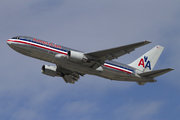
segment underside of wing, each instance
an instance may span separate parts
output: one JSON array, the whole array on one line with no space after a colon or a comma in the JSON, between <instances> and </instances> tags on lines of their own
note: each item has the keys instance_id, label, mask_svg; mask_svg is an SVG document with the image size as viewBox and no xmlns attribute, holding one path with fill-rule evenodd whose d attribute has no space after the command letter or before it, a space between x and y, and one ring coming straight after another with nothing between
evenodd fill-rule
<instances>
[{"instance_id":1,"label":"underside of wing","mask_svg":"<svg viewBox=\"0 0 180 120\"><path fill-rule=\"evenodd\" d=\"M142 41L144 42L140 42L128 45L123 46L110 49L104 50L99 51L85 54L86 56L90 56L98 59L99 60L103 61L107 60L111 60L119 57L126 54L131 52L135 50L137 48L150 43L152 42L148 41Z\"/></svg>"}]
</instances>

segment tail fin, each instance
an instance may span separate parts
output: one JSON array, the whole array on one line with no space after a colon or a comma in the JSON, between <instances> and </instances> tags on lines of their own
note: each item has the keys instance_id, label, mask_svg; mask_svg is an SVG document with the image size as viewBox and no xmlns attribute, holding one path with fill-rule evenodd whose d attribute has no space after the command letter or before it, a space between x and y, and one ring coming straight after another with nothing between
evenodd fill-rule
<instances>
[{"instance_id":1,"label":"tail fin","mask_svg":"<svg viewBox=\"0 0 180 120\"><path fill-rule=\"evenodd\" d=\"M139 70L143 72L145 72L152 71L154 67L162 52L164 48L164 47L158 45L156 46L146 53L136 60L130 64L128 65L138 69Z\"/></svg>"}]
</instances>

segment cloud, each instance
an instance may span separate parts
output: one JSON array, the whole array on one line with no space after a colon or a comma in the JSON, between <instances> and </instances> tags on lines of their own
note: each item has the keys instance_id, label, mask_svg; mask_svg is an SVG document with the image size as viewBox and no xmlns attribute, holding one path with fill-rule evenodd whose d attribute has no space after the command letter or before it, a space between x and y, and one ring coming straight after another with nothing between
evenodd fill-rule
<instances>
[{"instance_id":1,"label":"cloud","mask_svg":"<svg viewBox=\"0 0 180 120\"><path fill-rule=\"evenodd\" d=\"M179 100L178 94L179 88L179 54L179 26L179 1L175 0L169 1L158 0L144 1L140 0L136 1L115 1L101 0L95 1L71 0L67 1L63 0L59 1L41 0L28 0L24 1L20 0L7 0L0 3L1 28L0 26L1 37L0 52L1 56L0 89L0 106L1 118L14 119L57 119L61 118L66 119L70 118L75 119L106 119L145 119L164 118L157 113L167 113L161 108L173 110L170 106L179 106L179 102L174 102L174 99ZM148 84L144 86L139 86L135 83L112 81L102 78L94 76L86 75L73 85L64 83L63 78L53 78L41 74L40 70L43 64L51 64L46 62L38 60L25 56L19 54L14 51L6 44L6 40L17 35L25 35L35 37L86 52L90 52L119 46L141 41L146 39L152 41L152 43L136 50L129 55L122 56L116 61L128 64L146 52L157 44L164 46L166 47L158 62L155 69L171 67L176 69L172 72L158 78L158 83ZM166 105L160 100L170 100ZM130 102L128 101L133 98L137 101ZM167 118L171 119L171 115L167 114ZM138 101L143 98L143 103ZM154 98L153 101L149 101L150 98ZM173 115L178 118L179 114ZM133 95L136 93L142 96Z\"/></svg>"},{"instance_id":2,"label":"cloud","mask_svg":"<svg viewBox=\"0 0 180 120\"><path fill-rule=\"evenodd\" d=\"M158 115L163 104L163 102L155 101L149 101L151 102L136 103L132 102L134 103L128 103L124 105L120 106L119 107L115 112L115 117L117 120L121 119L128 120L143 120L145 119L150 120L157 117L155 116Z\"/></svg>"},{"instance_id":3,"label":"cloud","mask_svg":"<svg viewBox=\"0 0 180 120\"><path fill-rule=\"evenodd\" d=\"M23 108L22 109L15 111L15 112L11 117L11 119L15 119L22 120L26 119L26 120L41 119L46 119L43 117L39 117L42 116L38 114L40 113L36 113L38 112L34 110L30 110Z\"/></svg>"},{"instance_id":4,"label":"cloud","mask_svg":"<svg viewBox=\"0 0 180 120\"><path fill-rule=\"evenodd\" d=\"M83 101L84 100L82 100L72 102L70 101L65 103L62 108L61 111L60 115L66 117L70 118L68 119L73 119L75 116L75 119L80 118L80 119L84 118L88 119L86 118L94 118L92 117L91 116L91 115L99 111L98 107L97 107L96 103L93 103L89 101Z\"/></svg>"}]
</instances>

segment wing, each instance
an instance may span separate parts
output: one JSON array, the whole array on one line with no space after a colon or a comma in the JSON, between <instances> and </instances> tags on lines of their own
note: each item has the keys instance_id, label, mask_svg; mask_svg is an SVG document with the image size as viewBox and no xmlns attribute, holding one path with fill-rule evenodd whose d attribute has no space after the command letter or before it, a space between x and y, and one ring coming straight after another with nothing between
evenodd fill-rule
<instances>
[{"instance_id":1,"label":"wing","mask_svg":"<svg viewBox=\"0 0 180 120\"><path fill-rule=\"evenodd\" d=\"M104 50L99 51L85 54L86 56L90 56L96 58L101 61L110 60L114 59L126 54L131 52L135 50L137 48L150 43L152 42L148 41L142 41L144 42L140 42L128 45L123 46L110 49Z\"/></svg>"}]
</instances>

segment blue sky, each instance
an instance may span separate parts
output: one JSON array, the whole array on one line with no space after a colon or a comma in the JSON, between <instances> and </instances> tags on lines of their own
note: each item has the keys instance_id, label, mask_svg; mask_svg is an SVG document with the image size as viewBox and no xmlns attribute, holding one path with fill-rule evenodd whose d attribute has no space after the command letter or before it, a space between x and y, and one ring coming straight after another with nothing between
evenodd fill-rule
<instances>
[{"instance_id":1,"label":"blue sky","mask_svg":"<svg viewBox=\"0 0 180 120\"><path fill-rule=\"evenodd\" d=\"M175 120L180 118L180 98L179 94L180 90L179 58L180 42L180 13L179 0L131 0L127 1L123 0L116 0L112 1L106 0L99 0L95 1L91 0L25 0L7 0L0 3L0 25L1 40L0 48L1 60L0 64L1 68L0 77L0 119L13 120L47 120L52 119L57 120L61 119L66 120L89 120L93 119L98 120L103 119L107 120L112 119L117 120L121 119L126 120L167 120L171 119ZM41 68L43 64L52 65L49 63L21 55L13 50L6 44L6 40L16 35L22 35L35 37L43 40L52 42L86 52L90 52L120 46L145 40L151 41L152 43L142 47L133 52L129 55L122 56L116 61L128 64L132 62L157 44L165 47L164 51L154 69L159 69L171 67L176 70L159 77L157 83L150 83L143 86L140 86L132 82L124 82L112 81L95 76L86 75L73 85L65 83L62 78L56 77L54 78L41 74Z\"/></svg>"}]
</instances>

